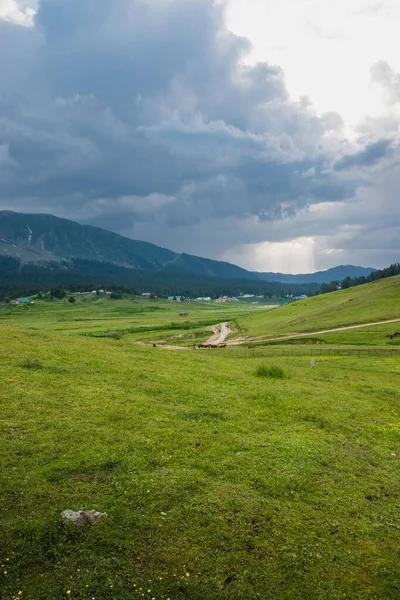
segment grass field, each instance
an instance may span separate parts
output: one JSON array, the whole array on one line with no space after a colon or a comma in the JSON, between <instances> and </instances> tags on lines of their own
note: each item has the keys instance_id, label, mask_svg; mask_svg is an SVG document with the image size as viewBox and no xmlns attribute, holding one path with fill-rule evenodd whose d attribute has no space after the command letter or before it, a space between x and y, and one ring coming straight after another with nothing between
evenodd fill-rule
<instances>
[{"instance_id":1,"label":"grass field","mask_svg":"<svg viewBox=\"0 0 400 600\"><path fill-rule=\"evenodd\" d=\"M77 297L77 302L71 306L66 299L62 301L40 301L30 305L10 307L3 306L0 312L0 325L35 330L61 332L65 334L77 334L100 335L115 333L123 335L130 335L132 339L142 340L147 338L189 335L194 334L202 339L207 337L206 327L227 320L234 321L243 314L255 313L260 310L264 313L273 307L268 307L261 309L247 304L185 303L170 302L163 300L145 300L135 297L126 297L121 300L112 300L94 296ZM181 312L188 312L188 317L179 316Z\"/></svg>"},{"instance_id":2,"label":"grass field","mask_svg":"<svg viewBox=\"0 0 400 600\"><path fill-rule=\"evenodd\" d=\"M0 598L7 600L59 600L67 598L105 600L253 600L396 600L400 597L399 564L400 357L321 357L312 369L309 357L262 358L240 355L243 350L176 352L138 345L137 338L167 333L197 336L211 322L229 321L259 332L262 317L284 327L278 312L295 309L295 304L269 312L228 305L186 306L191 324L174 329L181 306L127 299L114 303L101 300L69 306L61 302L43 303L3 311L0 315L0 452L1 551ZM92 527L76 528L62 524L60 511L81 508L104 511L109 516ZM396 285L381 288L382 299L395 295L376 316L367 300L365 321L396 313ZM130 331L121 337L89 337L86 333L103 334L112 330Z\"/></svg>"},{"instance_id":3,"label":"grass field","mask_svg":"<svg viewBox=\"0 0 400 600\"><path fill-rule=\"evenodd\" d=\"M278 308L268 313L262 311L240 316L239 322L242 333L250 337L257 336L271 337L296 333L311 333L315 331L400 318L400 275L368 284L299 301ZM400 324L392 326L393 331L400 329ZM347 332L346 339L351 339L353 333Z\"/></svg>"}]
</instances>

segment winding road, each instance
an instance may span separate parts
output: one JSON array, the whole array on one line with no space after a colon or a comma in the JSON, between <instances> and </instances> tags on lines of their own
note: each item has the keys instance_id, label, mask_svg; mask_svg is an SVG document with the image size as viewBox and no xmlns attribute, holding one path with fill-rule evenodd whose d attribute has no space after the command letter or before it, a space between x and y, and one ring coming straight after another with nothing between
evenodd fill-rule
<instances>
[{"instance_id":1,"label":"winding road","mask_svg":"<svg viewBox=\"0 0 400 600\"><path fill-rule=\"evenodd\" d=\"M207 328L213 333L204 344L217 346L224 343L229 346L239 345L251 342L260 341L284 341L295 338L309 337L323 334L339 332L343 331L363 328L400 322L400 318L390 320L361 324L308 332L289 334L279 337L267 336L247 337L229 341L227 339L232 332L228 322L217 324ZM159 342L157 347L172 350L190 350L192 347L188 347L173 345L165 345ZM137 342L142 344L144 342Z\"/></svg>"},{"instance_id":2,"label":"winding road","mask_svg":"<svg viewBox=\"0 0 400 600\"><path fill-rule=\"evenodd\" d=\"M306 332L294 334L288 334L284 336L279 337L267 336L261 336L243 339L233 340L230 342L226 342L230 345L236 345L247 342L260 341L284 341L289 339L298 338L337 332L368 327L380 325L383 325L400 322L400 317L395 319L355 325L323 330L318 331Z\"/></svg>"},{"instance_id":3,"label":"winding road","mask_svg":"<svg viewBox=\"0 0 400 600\"><path fill-rule=\"evenodd\" d=\"M225 342L227 338L232 332L229 326L229 323L226 322L219 324L207 328L213 331L213 335L204 343L206 344L217 345Z\"/></svg>"}]
</instances>

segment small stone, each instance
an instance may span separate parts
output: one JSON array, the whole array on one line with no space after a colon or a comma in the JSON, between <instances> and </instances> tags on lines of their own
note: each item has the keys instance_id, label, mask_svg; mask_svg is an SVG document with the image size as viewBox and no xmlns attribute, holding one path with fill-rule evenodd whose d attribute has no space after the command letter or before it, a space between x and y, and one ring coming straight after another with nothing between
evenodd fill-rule
<instances>
[{"instance_id":1,"label":"small stone","mask_svg":"<svg viewBox=\"0 0 400 600\"><path fill-rule=\"evenodd\" d=\"M167 516L167 513L163 512L160 513L160 514L165 517Z\"/></svg>"},{"instance_id":2,"label":"small stone","mask_svg":"<svg viewBox=\"0 0 400 600\"><path fill-rule=\"evenodd\" d=\"M93 510L82 510L78 511L66 510L61 513L62 519L64 523L71 523L77 526L80 526L89 524L93 525L103 518L107 517L107 513L103 513Z\"/></svg>"}]
</instances>

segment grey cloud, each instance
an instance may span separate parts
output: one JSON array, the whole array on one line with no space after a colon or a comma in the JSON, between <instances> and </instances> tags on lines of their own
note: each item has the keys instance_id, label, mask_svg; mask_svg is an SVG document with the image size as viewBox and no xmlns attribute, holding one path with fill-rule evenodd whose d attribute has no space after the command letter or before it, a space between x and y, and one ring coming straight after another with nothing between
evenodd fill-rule
<instances>
[{"instance_id":1,"label":"grey cloud","mask_svg":"<svg viewBox=\"0 0 400 600\"><path fill-rule=\"evenodd\" d=\"M372 80L382 86L387 91L387 100L389 104L395 104L400 102L400 74L395 72L386 61L380 61L371 66L371 72Z\"/></svg>"},{"instance_id":2,"label":"grey cloud","mask_svg":"<svg viewBox=\"0 0 400 600\"><path fill-rule=\"evenodd\" d=\"M281 68L265 63L246 65L243 60L250 48L248 40L233 35L225 28L222 5L211 0L84 0L40 0L33 28L0 22L0 147L6 159L0 160L0 196L5 207L29 211L46 211L96 224L173 247L177 234L186 240L185 250L204 247L204 254L223 250L204 241L203 223L231 223L233 228L221 237L226 249L237 236L253 236L251 227L239 228L253 220L260 232L284 217L290 220L308 205L324 202L340 202L355 195L360 186L371 185L365 169L390 156L391 144L385 139L356 150L343 136L343 119L334 112L319 117L307 97L295 103L288 96Z\"/></svg>"},{"instance_id":3,"label":"grey cloud","mask_svg":"<svg viewBox=\"0 0 400 600\"><path fill-rule=\"evenodd\" d=\"M225 30L221 8L205 0L174 0L168 3L119 0L113 4L103 0L80 2L76 0L41 0L33 29L7 25L7 36L1 38L5 48L16 48L17 55L9 54L8 71L23 65L22 54L30 58L26 69L37 84L22 90L23 72L1 91L3 122L1 140L9 143L11 155L17 166L14 180L1 191L10 198L38 197L43 202L69 197L73 209L74 197L89 201L104 197L111 199L129 195L147 196L152 193L174 195L177 201L165 211L167 223L184 218L188 223L208 214L255 213L274 215L282 199L299 205L297 194L292 198L299 163L307 163L308 154L318 155L320 138L331 126L304 104L289 102L281 69L265 64L247 66L239 62L249 48L249 42ZM229 180L229 185L221 185L221 179ZM245 180L251 170L252 181Z\"/></svg>"},{"instance_id":4,"label":"grey cloud","mask_svg":"<svg viewBox=\"0 0 400 600\"><path fill-rule=\"evenodd\" d=\"M342 158L335 163L334 168L339 171L356 167L370 167L382 161L383 158L390 157L393 153L392 140L382 139L366 145L364 149L356 153L343 156Z\"/></svg>"}]
</instances>

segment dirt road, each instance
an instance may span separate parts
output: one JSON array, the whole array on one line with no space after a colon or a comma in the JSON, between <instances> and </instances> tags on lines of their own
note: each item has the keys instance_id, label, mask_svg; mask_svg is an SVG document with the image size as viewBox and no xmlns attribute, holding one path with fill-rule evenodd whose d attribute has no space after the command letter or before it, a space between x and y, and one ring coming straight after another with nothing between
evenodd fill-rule
<instances>
[{"instance_id":1,"label":"dirt road","mask_svg":"<svg viewBox=\"0 0 400 600\"><path fill-rule=\"evenodd\" d=\"M400 322L400 318L395 319L377 322L355 325L323 330L318 331L306 332L295 334L288 334L284 336L279 337L265 336L261 336L226 342L230 345L236 345L247 342L260 341L284 341L289 339L305 337L309 337L323 334L332 333L349 330L368 327L387 324Z\"/></svg>"},{"instance_id":2,"label":"dirt road","mask_svg":"<svg viewBox=\"0 0 400 600\"><path fill-rule=\"evenodd\" d=\"M228 336L232 333L231 329L229 328L229 324L225 322L208 327L209 330L213 332L213 334L204 344L216 345L223 344ZM187 351L192 349L192 346L181 346L175 345L165 344L160 340L146 343L140 341L135 343L148 346L152 344L159 348L171 350L176 350Z\"/></svg>"},{"instance_id":3,"label":"dirt road","mask_svg":"<svg viewBox=\"0 0 400 600\"><path fill-rule=\"evenodd\" d=\"M213 335L204 343L209 344L216 345L221 344L225 342L227 337L232 333L227 322L219 324L209 327L210 330L213 331Z\"/></svg>"},{"instance_id":4,"label":"dirt road","mask_svg":"<svg viewBox=\"0 0 400 600\"><path fill-rule=\"evenodd\" d=\"M362 324L322 330L318 331L289 334L278 337L268 336L264 336L241 338L234 340L228 341L227 338L232 332L227 322L214 325L207 328L214 333L204 344L217 345L225 343L230 346L259 341L284 341L295 338L311 337L317 335L332 333L355 329L363 328L400 322L400 318L395 319ZM159 341L157 344L159 348L174 350L189 350L193 347L188 347L173 345L166 345ZM142 342L135 342L141 344L145 344Z\"/></svg>"}]
</instances>

